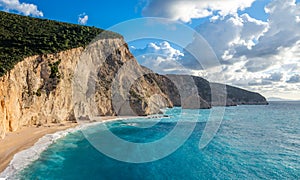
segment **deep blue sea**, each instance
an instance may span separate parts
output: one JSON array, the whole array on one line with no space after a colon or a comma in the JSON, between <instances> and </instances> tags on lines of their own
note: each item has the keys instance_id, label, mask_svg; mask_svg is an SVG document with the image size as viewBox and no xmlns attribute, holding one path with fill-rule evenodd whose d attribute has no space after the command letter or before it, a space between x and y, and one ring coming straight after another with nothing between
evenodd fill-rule
<instances>
[{"instance_id":1,"label":"deep blue sea","mask_svg":"<svg viewBox=\"0 0 300 180\"><path fill-rule=\"evenodd\" d=\"M199 142L211 110L189 110L183 111L179 108L169 109L165 112L171 117L162 119L157 124L148 128L143 127L156 119L121 120L108 122L104 125L114 134L124 140L137 143L145 143L154 142L168 135L175 127L179 117L196 119L197 123L191 135L184 144L168 156L154 162L140 163L128 163L113 159L101 153L90 143L89 138L99 138L106 131L101 124L90 127L83 132L79 131L68 135L50 146L40 157L19 174L19 179L139 179L237 179L300 179L300 102L272 102L267 106L248 106L226 107L224 117L219 129L210 143L204 149L199 149ZM111 150L130 156L134 155L134 150L115 147L117 148ZM188 125L179 126L184 133ZM187 116L178 116L184 112ZM194 123L188 120L184 123ZM174 144L179 139L174 138ZM145 152L145 156L150 155Z\"/></svg>"}]
</instances>

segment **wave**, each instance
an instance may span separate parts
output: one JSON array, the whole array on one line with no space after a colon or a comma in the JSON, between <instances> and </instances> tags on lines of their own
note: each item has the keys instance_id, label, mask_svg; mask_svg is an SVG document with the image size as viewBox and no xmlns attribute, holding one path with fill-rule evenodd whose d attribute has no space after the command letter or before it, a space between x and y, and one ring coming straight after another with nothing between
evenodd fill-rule
<instances>
[{"instance_id":1,"label":"wave","mask_svg":"<svg viewBox=\"0 0 300 180\"><path fill-rule=\"evenodd\" d=\"M63 137L64 137L70 133L76 132L76 131L80 130L80 126L62 131L57 132L53 134L48 134L39 139L33 146L16 154L6 169L0 174L0 178L9 179L15 179L16 174L34 161L38 159L39 158L41 153L47 149L50 145L54 143L59 139Z\"/></svg>"},{"instance_id":2,"label":"wave","mask_svg":"<svg viewBox=\"0 0 300 180\"><path fill-rule=\"evenodd\" d=\"M39 139L33 146L14 155L13 159L12 160L6 169L1 173L0 174L0 179L10 180L11 179L16 179L17 177L18 172L19 172L36 160L40 157L41 153L45 151L50 145L54 143L59 139L64 137L71 133L74 133L78 131L83 130L89 127L94 126L98 124L103 123L110 121L120 120L123 118L114 118L114 119L98 122L96 122L81 124L73 128L70 128L66 130L60 131L57 132L52 134L48 134Z\"/></svg>"},{"instance_id":3,"label":"wave","mask_svg":"<svg viewBox=\"0 0 300 180\"><path fill-rule=\"evenodd\" d=\"M17 179L17 174L30 164L35 161L40 157L41 153L48 149L47 148L58 140L66 136L71 133L74 133L78 131L81 131L92 126L95 126L99 124L104 123L111 121L116 121L120 120L125 121L129 123L131 122L133 123L138 122L142 119L144 120L143 122L147 121L152 122L152 119L164 119L164 121L168 121L169 117L158 115L154 116L138 117L129 117L125 118L117 117L113 119L110 120L100 121L100 119L95 118L99 121L93 122L89 122L79 123L79 125L73 128L70 128L66 130L60 131L57 132L52 134L48 134L39 139L33 146L28 149L22 151L15 154L12 160L6 169L1 173L0 174L0 179L4 179L6 180L13 179ZM170 120L170 122L174 122L175 121Z\"/></svg>"}]
</instances>

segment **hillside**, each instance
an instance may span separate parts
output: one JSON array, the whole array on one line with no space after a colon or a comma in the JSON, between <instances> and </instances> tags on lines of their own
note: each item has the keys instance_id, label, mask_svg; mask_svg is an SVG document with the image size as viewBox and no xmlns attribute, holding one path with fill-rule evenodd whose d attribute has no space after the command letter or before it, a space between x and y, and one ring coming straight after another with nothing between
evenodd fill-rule
<instances>
[{"instance_id":1,"label":"hillside","mask_svg":"<svg viewBox=\"0 0 300 180\"><path fill-rule=\"evenodd\" d=\"M191 76L192 80L193 79L195 84L198 89L198 95L202 98L204 102L201 102L202 106L205 102L211 106L220 106L227 105L225 106L247 105L267 105L268 103L265 97L264 97L258 93L245 90L240 88L222 84L210 82L200 77L196 76ZM176 79L174 80L179 79L183 77L186 77L188 75L166 75L167 78ZM227 97L223 99L227 102L222 102L222 97ZM212 92L216 93L213 96L215 99L212 98ZM172 89L172 87L168 87L168 89ZM173 94L174 97L179 96ZM223 91L224 88L226 88L226 91ZM207 105L203 106L207 108ZM213 87L213 92L212 90Z\"/></svg>"},{"instance_id":2,"label":"hillside","mask_svg":"<svg viewBox=\"0 0 300 180\"><path fill-rule=\"evenodd\" d=\"M89 44L95 37L101 33L100 38L115 38L121 37L120 35L115 33L92 27L82 26L54 21L28 17L8 13L0 11L0 77L13 68L15 64L21 61L26 57L34 55L55 53L74 48L83 47Z\"/></svg>"},{"instance_id":3,"label":"hillside","mask_svg":"<svg viewBox=\"0 0 300 180\"><path fill-rule=\"evenodd\" d=\"M268 103L265 97L264 98L261 94L254 92L253 92L239 88L227 85L226 84L227 96L227 105L231 106L240 105L267 105ZM217 89L219 89L220 86L224 86L224 85L217 83L211 83L211 86Z\"/></svg>"}]
</instances>

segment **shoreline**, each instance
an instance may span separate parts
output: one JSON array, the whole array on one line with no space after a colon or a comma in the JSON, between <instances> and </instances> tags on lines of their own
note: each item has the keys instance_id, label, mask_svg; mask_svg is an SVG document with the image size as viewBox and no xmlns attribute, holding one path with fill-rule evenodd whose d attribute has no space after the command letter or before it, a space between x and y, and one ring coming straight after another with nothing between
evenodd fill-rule
<instances>
[{"instance_id":1,"label":"shoreline","mask_svg":"<svg viewBox=\"0 0 300 180\"><path fill-rule=\"evenodd\" d=\"M19 153L20 152L33 146L39 139L48 134L52 134L56 132L65 130L70 128L75 127L79 124L76 123L66 123L62 125L58 124L57 125L53 124L47 126L37 127L22 127L21 129L14 132L9 132L4 139L0 139L0 147L1 145L0 154L0 172L3 172L5 169L9 164L13 158L15 154ZM22 138L26 135L26 139Z\"/></svg>"},{"instance_id":2,"label":"shoreline","mask_svg":"<svg viewBox=\"0 0 300 180\"><path fill-rule=\"evenodd\" d=\"M105 122L130 118L138 118L136 117L127 117L109 116L98 118L100 119L96 121L90 121L78 123L76 122L66 122L58 124L48 124L44 126L40 127L24 127L17 131L8 133L4 139L0 139L0 178L8 178L12 175L38 158L40 154L45 150L53 143L57 140L71 133L90 126ZM36 145L39 149L34 149ZM23 162L24 160L28 160L28 162ZM32 156L36 158L29 158ZM22 138L26 136L26 139Z\"/></svg>"}]
</instances>

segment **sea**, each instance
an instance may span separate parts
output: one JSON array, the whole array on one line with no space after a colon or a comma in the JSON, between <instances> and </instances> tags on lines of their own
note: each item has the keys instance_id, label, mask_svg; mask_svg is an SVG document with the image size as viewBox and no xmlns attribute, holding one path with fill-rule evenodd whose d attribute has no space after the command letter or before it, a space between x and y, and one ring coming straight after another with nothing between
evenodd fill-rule
<instances>
[{"instance_id":1,"label":"sea","mask_svg":"<svg viewBox=\"0 0 300 180\"><path fill-rule=\"evenodd\" d=\"M179 107L165 110L164 117L143 118L118 120L104 123L99 123L82 130L75 131L57 140L41 153L38 159L32 162L13 177L17 179L70 179L74 180L79 179L147 179L255 179L300 179L300 102L270 102L270 105L247 105L231 107L215 107L209 110L184 110ZM221 120L211 118L213 110L221 110L225 113L219 113ZM203 136L212 136L206 139L207 143L200 145ZM203 133L211 133L207 130L216 132L207 135ZM121 141L113 141L117 138ZM211 123L210 127L206 126Z\"/></svg>"}]
</instances>

